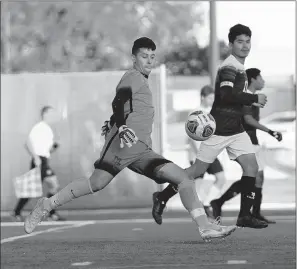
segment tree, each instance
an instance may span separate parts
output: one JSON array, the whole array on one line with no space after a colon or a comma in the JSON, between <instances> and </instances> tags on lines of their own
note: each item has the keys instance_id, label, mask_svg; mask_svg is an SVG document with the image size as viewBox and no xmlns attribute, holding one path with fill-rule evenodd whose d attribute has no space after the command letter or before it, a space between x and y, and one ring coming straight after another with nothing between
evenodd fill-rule
<instances>
[{"instance_id":1,"label":"tree","mask_svg":"<svg viewBox=\"0 0 297 269\"><path fill-rule=\"evenodd\" d=\"M194 41L181 44L172 49L168 54L164 55L162 62L166 64L167 69L174 75L209 75L209 48L208 46L204 48L200 48L195 40ZM225 59L227 56L227 45L222 41L219 42L220 55L220 59Z\"/></svg>"},{"instance_id":2,"label":"tree","mask_svg":"<svg viewBox=\"0 0 297 269\"><path fill-rule=\"evenodd\" d=\"M12 72L41 72L54 71L58 72L69 71L93 71L112 68L117 69L125 68L129 65L131 42L141 36L148 36L155 40L160 50L161 58L183 41L189 39L189 34L194 24L200 23L200 16L199 3L192 2L187 4L168 2L69 2L57 3L39 2L13 2L5 3L9 18L9 36L5 39L9 44L11 55L9 62ZM1 16L2 25L8 22L4 21L5 16ZM1 47L2 53L5 53L2 45Z\"/></svg>"}]
</instances>

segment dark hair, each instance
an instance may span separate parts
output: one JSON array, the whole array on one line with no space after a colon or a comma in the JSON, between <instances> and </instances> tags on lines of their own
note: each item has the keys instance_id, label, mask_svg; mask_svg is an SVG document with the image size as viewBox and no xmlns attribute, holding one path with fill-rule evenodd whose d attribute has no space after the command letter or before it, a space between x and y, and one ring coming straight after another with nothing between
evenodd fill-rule
<instances>
[{"instance_id":1,"label":"dark hair","mask_svg":"<svg viewBox=\"0 0 297 269\"><path fill-rule=\"evenodd\" d=\"M45 115L50 109L54 109L53 108L52 106L44 106L43 108L42 106L41 113L40 111L41 115L42 119L44 117L44 113Z\"/></svg>"},{"instance_id":2,"label":"dark hair","mask_svg":"<svg viewBox=\"0 0 297 269\"><path fill-rule=\"evenodd\" d=\"M259 69L255 68L248 68L250 69L246 69L246 72L248 80L248 85L252 84L251 83L252 78L256 79L260 74L261 72Z\"/></svg>"},{"instance_id":3,"label":"dark hair","mask_svg":"<svg viewBox=\"0 0 297 269\"><path fill-rule=\"evenodd\" d=\"M135 40L132 49L132 54L135 55L137 54L140 48L145 48L150 49L154 51L156 48L156 46L154 42L149 38L145 37L138 38L140 39Z\"/></svg>"},{"instance_id":4,"label":"dark hair","mask_svg":"<svg viewBox=\"0 0 297 269\"><path fill-rule=\"evenodd\" d=\"M214 91L213 87L210 86L210 85L206 85L203 87L202 88L200 92L200 96L202 97L205 97L213 93L214 93Z\"/></svg>"},{"instance_id":5,"label":"dark hair","mask_svg":"<svg viewBox=\"0 0 297 269\"><path fill-rule=\"evenodd\" d=\"M230 28L228 36L229 42L232 43L234 42L237 36L241 35L245 35L251 37L252 35L252 33L249 27L246 26L241 24L237 24Z\"/></svg>"}]
</instances>

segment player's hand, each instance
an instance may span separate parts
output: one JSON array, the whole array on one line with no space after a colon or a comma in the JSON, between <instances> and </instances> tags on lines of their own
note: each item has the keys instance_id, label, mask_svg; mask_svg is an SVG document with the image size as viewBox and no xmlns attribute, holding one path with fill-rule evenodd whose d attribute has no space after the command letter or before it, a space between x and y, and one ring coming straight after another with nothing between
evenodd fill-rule
<instances>
[{"instance_id":1,"label":"player's hand","mask_svg":"<svg viewBox=\"0 0 297 269\"><path fill-rule=\"evenodd\" d=\"M125 144L126 144L129 148L133 146L132 145L137 143L138 139L134 131L126 126L127 125L122 125L119 129L120 147L123 148Z\"/></svg>"},{"instance_id":2,"label":"player's hand","mask_svg":"<svg viewBox=\"0 0 297 269\"><path fill-rule=\"evenodd\" d=\"M282 142L282 134L280 132L269 130L269 132L268 133L280 142L281 140Z\"/></svg>"},{"instance_id":3,"label":"player's hand","mask_svg":"<svg viewBox=\"0 0 297 269\"><path fill-rule=\"evenodd\" d=\"M41 165L41 160L39 156L35 156L34 159L34 163L37 167Z\"/></svg>"},{"instance_id":4,"label":"player's hand","mask_svg":"<svg viewBox=\"0 0 297 269\"><path fill-rule=\"evenodd\" d=\"M262 108L266 105L267 101L267 96L264 94L260 94L256 95L258 96L258 101L257 103L253 103L252 105L257 106Z\"/></svg>"},{"instance_id":5,"label":"player's hand","mask_svg":"<svg viewBox=\"0 0 297 269\"><path fill-rule=\"evenodd\" d=\"M101 136L106 136L108 132L109 132L111 128L110 123L110 121L105 121L104 124L101 129Z\"/></svg>"}]
</instances>

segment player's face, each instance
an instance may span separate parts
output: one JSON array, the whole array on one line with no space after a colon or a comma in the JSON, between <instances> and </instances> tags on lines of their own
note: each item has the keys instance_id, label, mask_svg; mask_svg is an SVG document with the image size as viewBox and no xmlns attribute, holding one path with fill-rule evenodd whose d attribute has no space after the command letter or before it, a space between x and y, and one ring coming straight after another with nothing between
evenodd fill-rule
<instances>
[{"instance_id":1,"label":"player's face","mask_svg":"<svg viewBox=\"0 0 297 269\"><path fill-rule=\"evenodd\" d=\"M232 52L232 54L240 58L246 58L248 55L250 51L251 47L251 38L248 36L243 34L238 36L237 36L233 43L234 44L230 43Z\"/></svg>"},{"instance_id":2,"label":"player's face","mask_svg":"<svg viewBox=\"0 0 297 269\"><path fill-rule=\"evenodd\" d=\"M254 86L257 91L262 90L264 88L265 84L265 82L261 75L258 75L256 79L254 81Z\"/></svg>"},{"instance_id":3,"label":"player's face","mask_svg":"<svg viewBox=\"0 0 297 269\"><path fill-rule=\"evenodd\" d=\"M201 100L204 105L208 107L212 106L214 101L214 94L212 93L202 98L202 100Z\"/></svg>"},{"instance_id":4,"label":"player's face","mask_svg":"<svg viewBox=\"0 0 297 269\"><path fill-rule=\"evenodd\" d=\"M134 63L135 66L144 74L149 75L152 69L154 68L155 64L155 51L153 51L150 49L145 48L141 48L136 55L132 55L132 59Z\"/></svg>"}]
</instances>

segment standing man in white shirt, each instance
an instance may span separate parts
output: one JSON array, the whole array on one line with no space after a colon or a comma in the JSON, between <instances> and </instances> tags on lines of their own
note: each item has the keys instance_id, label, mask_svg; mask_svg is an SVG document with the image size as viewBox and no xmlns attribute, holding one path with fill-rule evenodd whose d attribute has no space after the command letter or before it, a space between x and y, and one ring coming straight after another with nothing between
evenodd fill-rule
<instances>
[{"instance_id":1,"label":"standing man in white shirt","mask_svg":"<svg viewBox=\"0 0 297 269\"><path fill-rule=\"evenodd\" d=\"M54 111L53 107L49 106L44 106L41 110L41 121L34 125L30 132L27 140L25 146L32 158L31 163L30 170L36 167L40 167L41 173L41 178L42 182L46 182L48 185L48 192L47 196L48 198L52 196L57 192L59 188L59 184L56 176L54 172L51 168L49 164L50 157L51 153L57 149L59 145L54 142L54 134L51 125L55 121ZM13 213L13 216L19 221L23 221L23 216L22 218L21 212L30 199L28 198L20 198L18 201ZM54 220L63 220L53 209L49 215L49 219Z\"/></svg>"}]
</instances>

